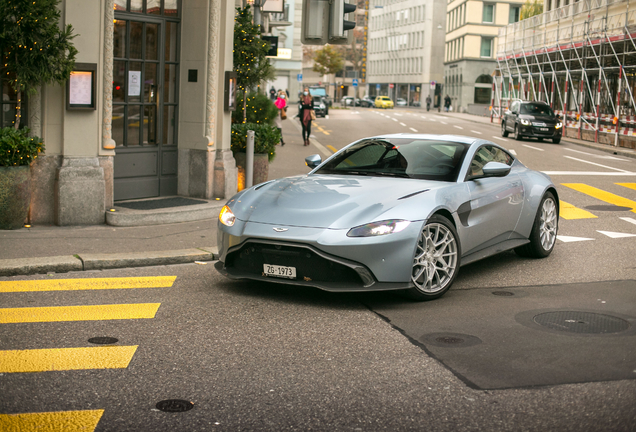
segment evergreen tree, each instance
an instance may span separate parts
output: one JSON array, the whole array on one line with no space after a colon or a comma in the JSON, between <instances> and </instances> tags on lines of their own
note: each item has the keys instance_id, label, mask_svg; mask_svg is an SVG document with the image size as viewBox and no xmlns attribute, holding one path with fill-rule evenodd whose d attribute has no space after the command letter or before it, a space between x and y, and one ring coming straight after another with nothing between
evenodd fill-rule
<instances>
[{"instance_id":1,"label":"evergreen tree","mask_svg":"<svg viewBox=\"0 0 636 432\"><path fill-rule=\"evenodd\" d=\"M75 36L71 25L67 25L63 30L59 26L60 10L56 7L61 0L0 0L0 52L3 58L2 67L3 75L11 77L9 82L17 95L16 119L14 123L15 130L20 126L22 93L35 94L37 85L56 82L61 85L68 79L75 63L76 48L70 42Z\"/></svg>"},{"instance_id":2,"label":"evergreen tree","mask_svg":"<svg viewBox=\"0 0 636 432\"><path fill-rule=\"evenodd\" d=\"M235 18L234 35L234 45L233 54L234 70L237 74L237 86L239 91L244 94L258 85L263 81L274 77L274 69L266 57L269 50L269 43L260 39L261 31L259 27L253 24L249 4L244 8L237 8L237 14ZM244 123L246 116L244 104Z\"/></svg>"}]
</instances>

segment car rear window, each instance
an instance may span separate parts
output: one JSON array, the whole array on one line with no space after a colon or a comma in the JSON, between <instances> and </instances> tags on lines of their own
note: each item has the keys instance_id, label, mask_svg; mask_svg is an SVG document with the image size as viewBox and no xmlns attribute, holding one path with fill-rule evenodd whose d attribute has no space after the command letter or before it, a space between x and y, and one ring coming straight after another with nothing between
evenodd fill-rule
<instances>
[{"instance_id":1,"label":"car rear window","mask_svg":"<svg viewBox=\"0 0 636 432\"><path fill-rule=\"evenodd\" d=\"M389 139L374 139L364 140L354 144L339 153L316 172L316 174L342 174L399 177L455 182L467 150L467 144L444 141L400 138Z\"/></svg>"}]
</instances>

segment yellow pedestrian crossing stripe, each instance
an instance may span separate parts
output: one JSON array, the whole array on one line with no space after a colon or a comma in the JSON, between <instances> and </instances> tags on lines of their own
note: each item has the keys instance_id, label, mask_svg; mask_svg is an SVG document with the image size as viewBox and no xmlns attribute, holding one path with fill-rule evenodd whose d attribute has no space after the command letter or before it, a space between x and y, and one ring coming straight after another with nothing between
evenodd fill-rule
<instances>
[{"instance_id":1,"label":"yellow pedestrian crossing stripe","mask_svg":"<svg viewBox=\"0 0 636 432\"><path fill-rule=\"evenodd\" d=\"M70 431L81 431L90 432L94 431L105 410L84 410L82 411L46 412L36 413L0 414L0 430L4 432L15 432L36 431L47 432Z\"/></svg>"},{"instance_id":2,"label":"yellow pedestrian crossing stripe","mask_svg":"<svg viewBox=\"0 0 636 432\"><path fill-rule=\"evenodd\" d=\"M136 346L115 346L72 348L13 350L0 351L0 373L18 373L74 370L127 368L137 348Z\"/></svg>"},{"instance_id":3,"label":"yellow pedestrian crossing stripe","mask_svg":"<svg viewBox=\"0 0 636 432\"><path fill-rule=\"evenodd\" d=\"M635 190L636 190L636 183L615 183L618 185Z\"/></svg>"},{"instance_id":4,"label":"yellow pedestrian crossing stripe","mask_svg":"<svg viewBox=\"0 0 636 432\"><path fill-rule=\"evenodd\" d=\"M124 319L148 319L154 317L161 303L142 303L140 304L122 304L78 306L37 307L23 308L10 308L0 309L0 324L15 323L54 322L73 321L117 320Z\"/></svg>"},{"instance_id":5,"label":"yellow pedestrian crossing stripe","mask_svg":"<svg viewBox=\"0 0 636 432\"><path fill-rule=\"evenodd\" d=\"M598 218L595 215L585 210L578 208L573 205L566 202L560 200L559 212L559 216L564 219L571 220L577 219L581 219Z\"/></svg>"},{"instance_id":6,"label":"yellow pedestrian crossing stripe","mask_svg":"<svg viewBox=\"0 0 636 432\"><path fill-rule=\"evenodd\" d=\"M171 287L176 279L176 276L163 276L159 277L144 277L100 278L78 279L40 280L12 281L0 281L0 293L17 292L75 290L128 289L145 288L164 288Z\"/></svg>"},{"instance_id":7,"label":"yellow pedestrian crossing stripe","mask_svg":"<svg viewBox=\"0 0 636 432\"><path fill-rule=\"evenodd\" d=\"M334 153L338 152L337 151L337 149L331 145L326 145L326 147Z\"/></svg>"},{"instance_id":8,"label":"yellow pedestrian crossing stripe","mask_svg":"<svg viewBox=\"0 0 636 432\"><path fill-rule=\"evenodd\" d=\"M627 207L631 208L632 212L636 213L636 202L614 194L594 187L579 183L562 183L562 185L570 188L595 198L613 205Z\"/></svg>"}]
</instances>

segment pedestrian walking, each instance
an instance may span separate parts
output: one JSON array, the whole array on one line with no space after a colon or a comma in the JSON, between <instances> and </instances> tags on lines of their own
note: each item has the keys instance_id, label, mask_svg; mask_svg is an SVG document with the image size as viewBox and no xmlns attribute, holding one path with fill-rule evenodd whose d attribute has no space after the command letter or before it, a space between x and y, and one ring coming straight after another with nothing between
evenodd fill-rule
<instances>
[{"instance_id":1,"label":"pedestrian walking","mask_svg":"<svg viewBox=\"0 0 636 432\"><path fill-rule=\"evenodd\" d=\"M428 95L426 99L426 108L428 112L430 110L430 106L432 101L430 95Z\"/></svg>"},{"instance_id":2,"label":"pedestrian walking","mask_svg":"<svg viewBox=\"0 0 636 432\"><path fill-rule=\"evenodd\" d=\"M309 90L306 86L300 100L299 116L301 121L302 131L302 135L304 142L304 146L308 146L310 143L309 139L311 132L311 124L313 119L315 119L315 114L313 108L313 97L309 94Z\"/></svg>"},{"instance_id":3,"label":"pedestrian walking","mask_svg":"<svg viewBox=\"0 0 636 432\"><path fill-rule=\"evenodd\" d=\"M444 104L445 112L449 112L449 111L451 108L451 99L449 95L447 94L444 99Z\"/></svg>"},{"instance_id":4,"label":"pedestrian walking","mask_svg":"<svg viewBox=\"0 0 636 432\"><path fill-rule=\"evenodd\" d=\"M272 85L269 91L271 101L275 101L277 97L277 93L275 87Z\"/></svg>"},{"instance_id":5,"label":"pedestrian walking","mask_svg":"<svg viewBox=\"0 0 636 432\"><path fill-rule=\"evenodd\" d=\"M275 121L276 126L280 133L281 138L280 141L281 146L285 145L282 133L282 120L286 120L286 109L287 105L285 92L279 89L277 98L275 104L279 111L279 114L276 116Z\"/></svg>"}]
</instances>

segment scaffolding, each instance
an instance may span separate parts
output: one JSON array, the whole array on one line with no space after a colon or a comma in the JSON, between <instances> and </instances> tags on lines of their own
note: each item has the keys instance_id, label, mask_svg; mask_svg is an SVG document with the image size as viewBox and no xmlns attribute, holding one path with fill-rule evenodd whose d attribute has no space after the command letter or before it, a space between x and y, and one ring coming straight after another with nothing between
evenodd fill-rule
<instances>
[{"instance_id":1,"label":"scaffolding","mask_svg":"<svg viewBox=\"0 0 636 432\"><path fill-rule=\"evenodd\" d=\"M501 28L498 35L497 68L494 72L491 121L500 120L503 113L514 99L541 101L548 103L563 120L565 136L618 146L636 148L636 104L634 100L636 85L636 0L581 0Z\"/></svg>"}]
</instances>

